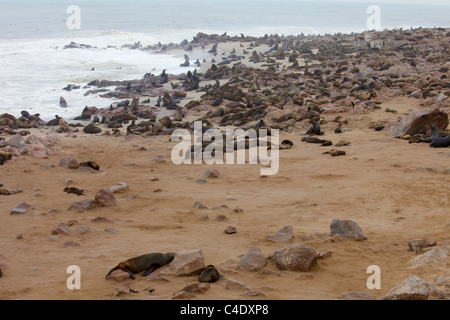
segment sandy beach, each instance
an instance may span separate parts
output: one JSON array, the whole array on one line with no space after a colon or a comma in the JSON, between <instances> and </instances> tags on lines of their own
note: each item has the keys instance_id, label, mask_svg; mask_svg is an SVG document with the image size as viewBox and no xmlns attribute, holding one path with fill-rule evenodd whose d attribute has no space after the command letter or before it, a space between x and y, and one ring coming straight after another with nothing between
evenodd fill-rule
<instances>
[{"instance_id":1,"label":"sandy beach","mask_svg":"<svg viewBox=\"0 0 450 320\"><path fill-rule=\"evenodd\" d=\"M429 299L449 299L449 257L444 257L424 265L416 266L410 261L436 248L449 248L450 148L430 148L428 143L413 143L389 135L389 130L403 118L415 112L439 107L442 112L449 114L450 106L447 98L439 103L434 102L441 92L448 98L449 87L429 96L417 98L408 93L398 94L399 88L377 87L377 108L361 108L361 112L346 109L330 112L331 101L321 101L321 139L331 140L334 145L327 147L302 141L310 120L293 120L307 108L272 102L264 119L269 127L280 129L280 139L293 141L292 149L279 150L279 170L275 176L260 176L260 164L224 165L174 165L170 152L177 143L170 141L170 134L127 134L127 123L114 134L105 134L107 124L97 124L103 131L97 134L78 132L56 132L58 125L25 129L31 132L22 138L38 137L53 141L45 157L15 154L1 166L0 184L6 189L20 191L10 195L1 195L0 234L0 299L89 300L137 299L246 300L309 300L380 299L410 275L418 276L430 284ZM121 261L150 252L180 252L186 250L201 250L205 266L214 265L222 277L199 292L178 295L188 284L197 283L198 274L177 276L158 271L149 276L132 279L105 280L106 273ZM282 270L271 260L256 271L243 270L237 266L248 250L257 247L266 258L279 248L298 243L307 244L321 253L314 268L306 272ZM125 182L128 188L114 194L116 205L83 211L68 209L75 201L94 198L98 190L119 184ZM352 220L360 226L367 239L358 241L330 235L330 224L335 219ZM205 92L192 90L179 104L185 117L179 123L192 121L212 110L206 99L190 110L185 107L191 101L200 99ZM67 286L67 268L72 265L80 266L82 288L71 290ZM99 164L99 170L83 167L71 169L60 166L61 159L71 156L79 162L91 160ZM381 289L369 289L367 268L374 265L379 266L381 273ZM435 239L435 245L417 253L410 250L408 242L413 239ZM449 68L439 71L419 71L420 78L439 78L448 85ZM292 237L286 241L267 238L286 226L292 226ZM352 142L338 149L345 151L345 156L333 157L325 153L341 140ZM235 48L249 47L247 42L229 42L220 44L219 49L229 52ZM321 61L298 57L299 71L304 72L305 64L320 66ZM61 221L71 229L69 234L51 234L52 229ZM284 75L294 71L282 68L292 66L287 55L277 67L278 73ZM84 195L66 194L63 189L68 186L86 190ZM221 175L217 178L204 178L206 169L216 169ZM337 115L344 118L342 133L335 133ZM295 114L283 123L271 120L288 112ZM25 213L11 214L22 202L28 204ZM220 118L210 117L211 124L219 129ZM439 280L447 284L445 288L431 286ZM250 65L251 50L241 63ZM6 142L14 136L4 132L1 136ZM230 234L223 232L231 225L237 232ZM194 208L195 202L201 202L206 208ZM237 77L229 76L222 79L221 84ZM164 115L175 115L176 111L164 110ZM310 96L315 102L328 97ZM373 130L376 125L386 126L382 131ZM201 72L206 72L213 64L206 64ZM267 45L258 49L264 53L269 49ZM262 119L256 118L246 124L254 124ZM275 89L269 80L266 88ZM262 61L255 68L264 69ZM367 55L383 55L377 51ZM261 94L263 87L254 94Z\"/></svg>"}]
</instances>

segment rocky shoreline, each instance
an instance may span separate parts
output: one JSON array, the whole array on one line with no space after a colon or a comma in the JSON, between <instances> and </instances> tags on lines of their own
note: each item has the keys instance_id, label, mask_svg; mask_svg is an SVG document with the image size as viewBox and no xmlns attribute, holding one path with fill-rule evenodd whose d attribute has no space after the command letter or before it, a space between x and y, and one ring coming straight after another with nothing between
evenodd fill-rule
<instances>
[{"instance_id":1,"label":"rocky shoreline","mask_svg":"<svg viewBox=\"0 0 450 320\"><path fill-rule=\"evenodd\" d=\"M258 38L254 37L198 34L190 43L186 40L178 45L161 46L162 50L203 48L216 55L202 73L196 71L178 75L167 75L164 70L160 75L148 74L134 81L117 81L95 80L86 85L86 95L102 93L102 97L124 99L108 109L86 107L83 114L71 121L83 120L103 123L110 121L150 120L150 127L154 127L155 116L159 110L177 111L175 120L179 121L193 116L205 120L214 125L242 126L262 119L268 125L284 129L305 127L305 120L324 117L341 112L364 114L378 108L380 103L388 101L394 97L404 96L416 98L429 109L447 107L450 93L448 46L450 30L441 28L434 29L392 30L345 35L341 34L320 36L288 36L268 35ZM59 125L59 118L45 123L37 115L31 116L27 114L18 118L4 114L1 121L3 127L21 129ZM225 48L232 48L228 53ZM218 47L222 54L218 55ZM106 89L113 86L114 90Z\"/></svg>"}]
</instances>

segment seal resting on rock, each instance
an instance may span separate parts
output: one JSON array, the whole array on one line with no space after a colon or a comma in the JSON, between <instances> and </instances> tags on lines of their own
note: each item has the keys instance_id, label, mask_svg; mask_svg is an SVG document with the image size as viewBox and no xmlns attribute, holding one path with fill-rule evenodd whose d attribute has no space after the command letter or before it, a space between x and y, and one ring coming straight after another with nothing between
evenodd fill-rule
<instances>
[{"instance_id":1,"label":"seal resting on rock","mask_svg":"<svg viewBox=\"0 0 450 320\"><path fill-rule=\"evenodd\" d=\"M118 269L120 269L130 274L131 279L135 279L134 274L144 271L142 276L146 276L152 272L159 267L169 263L174 259L175 253L171 252L167 253L150 253L141 255L127 260L120 263L109 271L104 279L109 279L112 272Z\"/></svg>"}]
</instances>

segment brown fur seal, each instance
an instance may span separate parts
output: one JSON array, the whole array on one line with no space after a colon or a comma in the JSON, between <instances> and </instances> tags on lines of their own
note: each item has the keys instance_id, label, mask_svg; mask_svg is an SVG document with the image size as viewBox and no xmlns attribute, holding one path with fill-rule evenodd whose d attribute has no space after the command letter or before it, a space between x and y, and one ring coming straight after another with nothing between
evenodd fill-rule
<instances>
[{"instance_id":1,"label":"brown fur seal","mask_svg":"<svg viewBox=\"0 0 450 320\"><path fill-rule=\"evenodd\" d=\"M115 270L120 269L124 271L129 273L131 278L135 279L134 274L140 272L145 271L141 276L145 276L149 274L159 267L169 263L174 259L175 253L170 252L168 253L150 253L131 258L125 261L121 262L107 273L105 279L109 279L111 273Z\"/></svg>"},{"instance_id":2,"label":"brown fur seal","mask_svg":"<svg viewBox=\"0 0 450 320\"><path fill-rule=\"evenodd\" d=\"M341 150L332 149L332 150L322 153L325 154L331 154L331 156L337 156L346 155L346 152Z\"/></svg>"},{"instance_id":3,"label":"brown fur seal","mask_svg":"<svg viewBox=\"0 0 450 320\"><path fill-rule=\"evenodd\" d=\"M200 275L199 280L199 282L208 282L210 283L215 282L219 279L220 275L220 274L217 270L213 265L208 265L202 272Z\"/></svg>"},{"instance_id":4,"label":"brown fur seal","mask_svg":"<svg viewBox=\"0 0 450 320\"><path fill-rule=\"evenodd\" d=\"M310 143L321 143L321 144L326 142L327 140L316 138L318 137L314 137L308 136L309 137L304 137L300 140L303 142Z\"/></svg>"},{"instance_id":5,"label":"brown fur seal","mask_svg":"<svg viewBox=\"0 0 450 320\"><path fill-rule=\"evenodd\" d=\"M77 188L73 187L65 187L63 191L69 194L69 193L73 193L79 195L77 196L84 195L84 190L81 190Z\"/></svg>"},{"instance_id":6,"label":"brown fur seal","mask_svg":"<svg viewBox=\"0 0 450 320\"><path fill-rule=\"evenodd\" d=\"M0 195L10 195L11 193L6 189L0 188Z\"/></svg>"},{"instance_id":7,"label":"brown fur seal","mask_svg":"<svg viewBox=\"0 0 450 320\"><path fill-rule=\"evenodd\" d=\"M90 161L85 161L80 163L79 166L83 166L90 167L95 170L99 170L100 168L100 167L96 162L89 160Z\"/></svg>"},{"instance_id":8,"label":"brown fur seal","mask_svg":"<svg viewBox=\"0 0 450 320\"><path fill-rule=\"evenodd\" d=\"M1 152L0 150L0 165L3 165L6 161L11 159L12 155L12 153L6 152Z\"/></svg>"}]
</instances>

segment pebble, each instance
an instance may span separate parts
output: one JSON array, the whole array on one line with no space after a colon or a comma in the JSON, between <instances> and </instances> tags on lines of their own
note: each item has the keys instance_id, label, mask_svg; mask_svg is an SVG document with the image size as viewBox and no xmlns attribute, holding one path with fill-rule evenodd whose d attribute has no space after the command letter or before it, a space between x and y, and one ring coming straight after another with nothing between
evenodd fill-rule
<instances>
[{"instance_id":1,"label":"pebble","mask_svg":"<svg viewBox=\"0 0 450 320\"><path fill-rule=\"evenodd\" d=\"M200 202L195 202L193 206L194 208L201 209L207 209L207 207Z\"/></svg>"},{"instance_id":2,"label":"pebble","mask_svg":"<svg viewBox=\"0 0 450 320\"><path fill-rule=\"evenodd\" d=\"M11 215L24 214L28 212L26 209L19 208L16 208L12 209L10 213Z\"/></svg>"},{"instance_id":3,"label":"pebble","mask_svg":"<svg viewBox=\"0 0 450 320\"><path fill-rule=\"evenodd\" d=\"M236 227L232 226L229 226L223 231L227 234L233 234L237 232Z\"/></svg>"}]
</instances>

